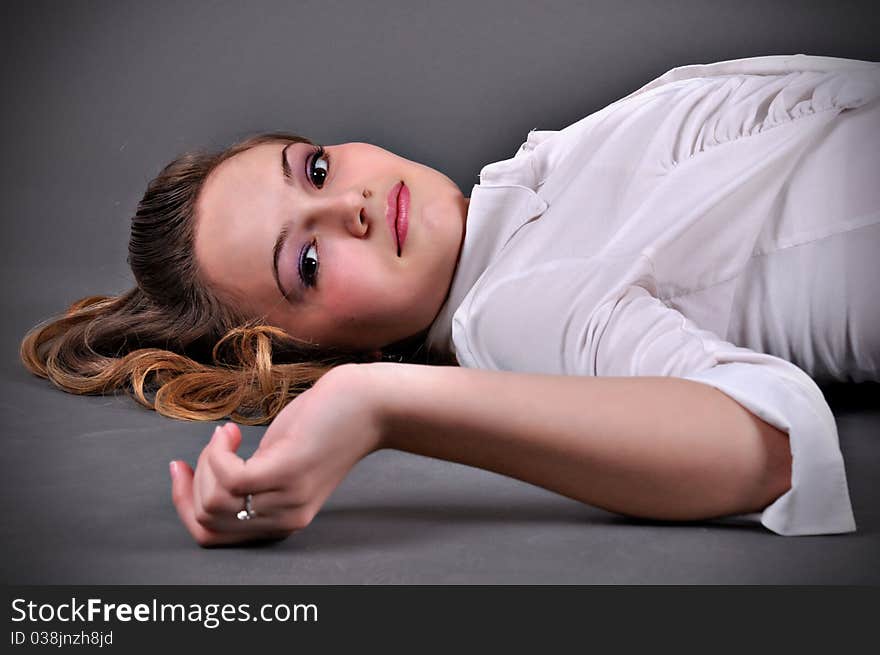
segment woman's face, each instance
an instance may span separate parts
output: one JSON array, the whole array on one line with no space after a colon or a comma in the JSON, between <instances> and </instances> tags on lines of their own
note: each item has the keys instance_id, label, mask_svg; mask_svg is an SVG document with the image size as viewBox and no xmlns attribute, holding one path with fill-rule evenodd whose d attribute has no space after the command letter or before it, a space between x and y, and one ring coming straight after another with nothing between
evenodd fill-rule
<instances>
[{"instance_id":1,"label":"woman's face","mask_svg":"<svg viewBox=\"0 0 880 655\"><path fill-rule=\"evenodd\" d=\"M468 201L452 180L437 171L367 143L349 143L326 147L323 156L316 156L317 147L303 143L278 142L256 146L223 162L209 176L199 196L196 215L195 256L205 279L219 296L252 316L264 316L267 322L313 344L357 350L374 350L416 334L429 327L444 302L455 269L463 237ZM406 234L399 249L394 224L401 225L403 216L394 211L400 181L409 195Z\"/></svg>"}]
</instances>

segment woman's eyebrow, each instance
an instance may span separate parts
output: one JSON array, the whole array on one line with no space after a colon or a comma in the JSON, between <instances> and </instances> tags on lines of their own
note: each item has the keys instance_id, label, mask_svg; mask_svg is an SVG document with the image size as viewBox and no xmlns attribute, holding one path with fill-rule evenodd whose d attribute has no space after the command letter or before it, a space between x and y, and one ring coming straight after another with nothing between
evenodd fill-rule
<instances>
[{"instance_id":1,"label":"woman's eyebrow","mask_svg":"<svg viewBox=\"0 0 880 655\"><path fill-rule=\"evenodd\" d=\"M280 279L278 268L278 260L282 249L287 239L289 231L288 229L289 225L285 224L282 228L277 238L273 248L273 260L272 265L274 278L279 291L284 298L290 303L290 299L283 289Z\"/></svg>"},{"instance_id":2,"label":"woman's eyebrow","mask_svg":"<svg viewBox=\"0 0 880 655\"><path fill-rule=\"evenodd\" d=\"M301 297L297 289L293 288L289 294L285 293L281 283L278 267L278 262L280 255L289 235L290 223L285 223L276 239L273 249L273 258L272 265L273 275L278 289L280 293L288 303L294 304L299 301ZM287 149L295 143L290 141L281 151L281 165L283 177L288 184L292 185L296 183L295 177L287 160L286 155Z\"/></svg>"},{"instance_id":3,"label":"woman's eyebrow","mask_svg":"<svg viewBox=\"0 0 880 655\"><path fill-rule=\"evenodd\" d=\"M284 178L288 184L294 184L293 174L290 166L287 160L286 156L286 152L289 147L294 143L290 142L282 149L281 154L281 165L282 173Z\"/></svg>"},{"instance_id":4,"label":"woman's eyebrow","mask_svg":"<svg viewBox=\"0 0 880 655\"><path fill-rule=\"evenodd\" d=\"M289 304L295 305L302 302L302 291L295 285L287 294L284 290L281 283L278 266L278 262L280 255L289 235L291 223L285 223L280 232L273 248L273 260L272 264L273 274L277 287L280 293Z\"/></svg>"}]
</instances>

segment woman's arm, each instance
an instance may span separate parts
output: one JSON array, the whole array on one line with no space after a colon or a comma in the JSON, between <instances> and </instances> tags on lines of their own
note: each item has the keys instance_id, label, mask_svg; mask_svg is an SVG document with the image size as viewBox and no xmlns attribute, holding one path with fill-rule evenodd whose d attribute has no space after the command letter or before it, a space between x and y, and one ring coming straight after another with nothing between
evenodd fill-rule
<instances>
[{"instance_id":1,"label":"woman's arm","mask_svg":"<svg viewBox=\"0 0 880 655\"><path fill-rule=\"evenodd\" d=\"M708 385L675 377L587 377L528 374L450 367L378 363L355 366L366 379L374 398L379 398L382 446L483 468L517 478L598 507L627 515L673 520L699 519L760 511L790 488L791 460L787 435L760 419L725 394Z\"/></svg>"},{"instance_id":2,"label":"woman's arm","mask_svg":"<svg viewBox=\"0 0 880 655\"><path fill-rule=\"evenodd\" d=\"M674 377L587 377L542 375L405 364L378 363L338 366L286 406L269 427L253 455L245 461L236 454L243 435L233 423L218 429L201 453L195 472L184 461L171 462L172 496L182 522L200 545L209 546L285 536L308 526L337 485L360 459L378 449L393 448L479 467L530 482L578 500L622 514L668 520L701 519L760 510L789 489L791 465L787 435L754 416L727 395L706 384ZM236 518L248 494L256 515L245 522Z\"/></svg>"}]
</instances>

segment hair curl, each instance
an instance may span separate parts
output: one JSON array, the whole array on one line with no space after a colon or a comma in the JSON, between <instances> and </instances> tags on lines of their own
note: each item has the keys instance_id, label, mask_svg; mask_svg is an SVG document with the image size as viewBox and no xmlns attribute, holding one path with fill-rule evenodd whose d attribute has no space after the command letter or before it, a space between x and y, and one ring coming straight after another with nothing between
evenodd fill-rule
<instances>
[{"instance_id":1,"label":"hair curl","mask_svg":"<svg viewBox=\"0 0 880 655\"><path fill-rule=\"evenodd\" d=\"M296 134L273 132L255 135L218 153L189 152L170 162L148 186L132 220L128 260L137 286L117 296L88 296L73 303L64 314L47 320L30 329L20 345L20 358L27 369L69 393L95 395L125 391L142 405L168 417L189 420L215 420L225 418L252 425L270 422L290 400L313 385L329 369L344 363L370 361L369 355L317 347L295 338L280 329L246 317L221 300L202 281L193 254L195 212L198 196L208 175L223 161L256 145L275 142L313 142ZM395 360L428 363L422 333L388 348Z\"/></svg>"}]
</instances>

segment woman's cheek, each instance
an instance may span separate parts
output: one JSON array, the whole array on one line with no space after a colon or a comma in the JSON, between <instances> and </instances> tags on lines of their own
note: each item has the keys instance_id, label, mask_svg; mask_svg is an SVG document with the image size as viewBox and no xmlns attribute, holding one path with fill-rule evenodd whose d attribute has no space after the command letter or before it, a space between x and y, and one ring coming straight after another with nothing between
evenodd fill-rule
<instances>
[{"instance_id":1,"label":"woman's cheek","mask_svg":"<svg viewBox=\"0 0 880 655\"><path fill-rule=\"evenodd\" d=\"M346 322L363 318L372 315L376 310L381 298L375 298L375 273L364 264L350 258L343 263L339 264L328 278L325 288L324 304L326 309L338 320Z\"/></svg>"}]
</instances>

